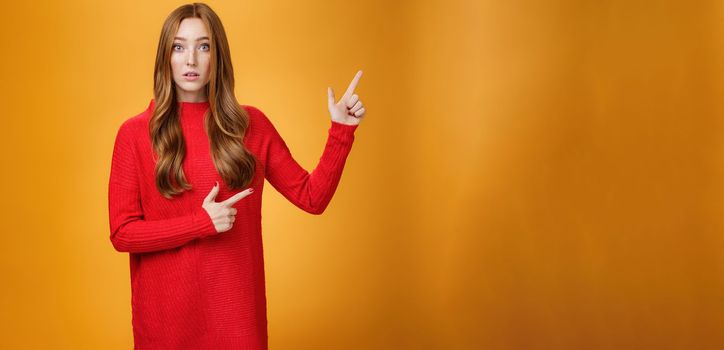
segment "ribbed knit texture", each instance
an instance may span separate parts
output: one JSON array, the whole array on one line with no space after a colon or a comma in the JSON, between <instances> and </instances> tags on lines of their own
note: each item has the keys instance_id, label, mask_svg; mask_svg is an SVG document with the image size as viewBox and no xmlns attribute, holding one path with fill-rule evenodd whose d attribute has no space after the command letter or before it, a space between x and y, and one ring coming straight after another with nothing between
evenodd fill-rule
<instances>
[{"instance_id":1,"label":"ribbed knit texture","mask_svg":"<svg viewBox=\"0 0 724 350\"><path fill-rule=\"evenodd\" d=\"M251 186L255 191L232 206L238 210L231 230L217 233L210 217L201 205L217 180L221 184L216 202L225 200L244 189L229 190L218 173L211 158L209 141L204 126L204 115L209 107L209 102L180 102L180 120L186 145L183 168L186 179L193 188L172 199L165 199L155 187L155 165L148 127L154 103L152 98L146 110L124 122L119 128L114 145L108 191L110 239L116 251L129 253L131 286L132 322L134 349L267 349L268 343L264 266L261 221L261 208L264 179L296 206L312 214L321 214L328 205L339 183L345 162L353 143L356 126L330 121L327 142L317 165L310 174L295 161L282 138L265 114L255 107L241 105L250 115L250 124L243 142L257 160L256 172Z\"/></svg>"}]
</instances>

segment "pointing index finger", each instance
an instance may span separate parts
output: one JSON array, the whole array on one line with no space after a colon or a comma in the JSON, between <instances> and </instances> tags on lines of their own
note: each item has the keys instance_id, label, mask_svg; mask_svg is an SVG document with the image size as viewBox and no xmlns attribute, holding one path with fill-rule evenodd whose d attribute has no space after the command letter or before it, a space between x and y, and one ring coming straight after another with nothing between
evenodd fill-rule
<instances>
[{"instance_id":1,"label":"pointing index finger","mask_svg":"<svg viewBox=\"0 0 724 350\"><path fill-rule=\"evenodd\" d=\"M356 87L362 75L362 70L359 70L356 74L354 78L352 80L345 93L345 97L349 97L353 94Z\"/></svg>"},{"instance_id":2,"label":"pointing index finger","mask_svg":"<svg viewBox=\"0 0 724 350\"><path fill-rule=\"evenodd\" d=\"M247 189L243 191L238 193L231 197L221 202L222 204L227 206L231 206L243 198L247 196L251 193L249 189Z\"/></svg>"}]
</instances>

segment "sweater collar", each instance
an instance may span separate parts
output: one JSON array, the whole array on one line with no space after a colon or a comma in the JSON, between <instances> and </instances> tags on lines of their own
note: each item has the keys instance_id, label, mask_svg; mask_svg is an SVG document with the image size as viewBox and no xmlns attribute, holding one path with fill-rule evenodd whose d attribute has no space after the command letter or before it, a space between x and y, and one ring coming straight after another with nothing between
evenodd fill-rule
<instances>
[{"instance_id":1,"label":"sweater collar","mask_svg":"<svg viewBox=\"0 0 724 350\"><path fill-rule=\"evenodd\" d=\"M204 112L208 109L210 105L208 101L205 101L201 102L178 102L181 111L184 112L184 111L189 112Z\"/></svg>"}]
</instances>

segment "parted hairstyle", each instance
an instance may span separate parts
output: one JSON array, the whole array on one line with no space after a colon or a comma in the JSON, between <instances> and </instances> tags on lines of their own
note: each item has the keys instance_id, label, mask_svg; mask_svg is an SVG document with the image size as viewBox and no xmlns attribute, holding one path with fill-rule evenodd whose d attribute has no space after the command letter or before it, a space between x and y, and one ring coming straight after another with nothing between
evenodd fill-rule
<instances>
[{"instance_id":1,"label":"parted hairstyle","mask_svg":"<svg viewBox=\"0 0 724 350\"><path fill-rule=\"evenodd\" d=\"M208 5L201 3L193 3L180 6L172 11L163 24L158 45L154 71L154 108L149 124L149 131L156 162L155 169L155 180L157 189L164 197L169 198L193 187L186 180L182 167L186 149L179 119L179 108L171 66L171 57L174 38L183 19L188 18L201 18L209 32L210 52L209 82L205 86L209 103L209 108L205 116L205 128L209 139L211 156L216 169L226 184L233 189L240 189L249 185L255 172L255 156L243 145L243 139L249 124L249 115L237 101L234 92L235 81L228 42L223 26L218 16Z\"/></svg>"}]
</instances>

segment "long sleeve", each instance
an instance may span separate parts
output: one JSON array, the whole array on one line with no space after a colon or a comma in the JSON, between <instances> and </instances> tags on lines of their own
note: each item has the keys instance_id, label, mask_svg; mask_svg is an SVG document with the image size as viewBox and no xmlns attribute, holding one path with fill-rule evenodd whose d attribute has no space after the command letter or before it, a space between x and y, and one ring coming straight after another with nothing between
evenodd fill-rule
<instances>
[{"instance_id":1,"label":"long sleeve","mask_svg":"<svg viewBox=\"0 0 724 350\"><path fill-rule=\"evenodd\" d=\"M120 127L115 141L110 174L108 203L109 209L110 239L115 249L120 252L142 253L175 248L197 238L201 238L217 233L210 217L199 203L198 207L189 215L182 216L159 220L144 220L144 214L142 210L135 145L133 141L134 134L127 121Z\"/></svg>"},{"instance_id":2,"label":"long sleeve","mask_svg":"<svg viewBox=\"0 0 724 350\"><path fill-rule=\"evenodd\" d=\"M354 139L354 132L358 125L348 125L331 121L325 148L317 166L310 173L300 166L292 156L285 142L272 124L268 122L270 137L267 156L266 178L273 187L292 203L306 212L317 215L323 213L334 194L340 180L347 157L351 149Z\"/></svg>"}]
</instances>

